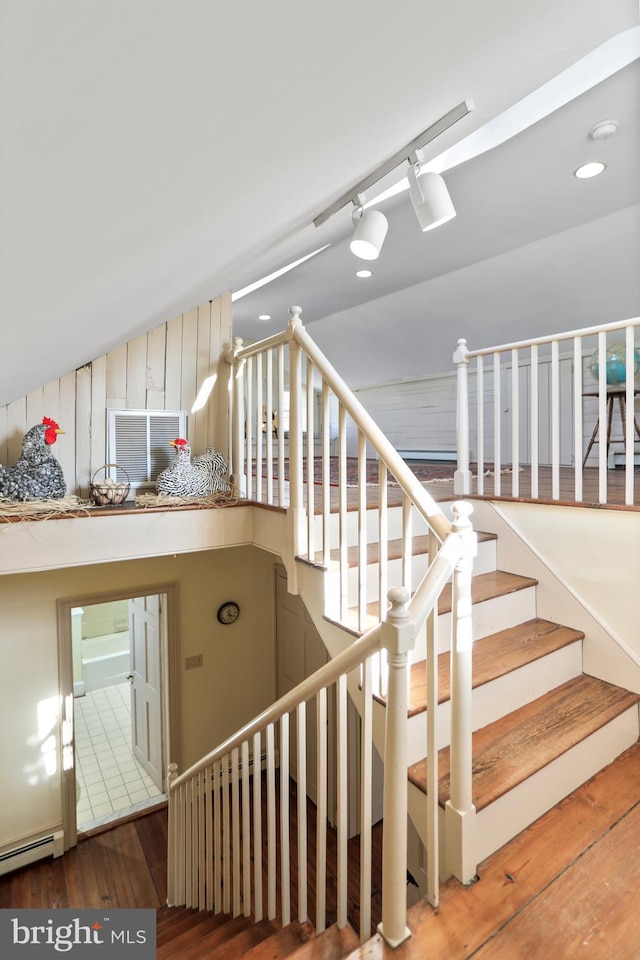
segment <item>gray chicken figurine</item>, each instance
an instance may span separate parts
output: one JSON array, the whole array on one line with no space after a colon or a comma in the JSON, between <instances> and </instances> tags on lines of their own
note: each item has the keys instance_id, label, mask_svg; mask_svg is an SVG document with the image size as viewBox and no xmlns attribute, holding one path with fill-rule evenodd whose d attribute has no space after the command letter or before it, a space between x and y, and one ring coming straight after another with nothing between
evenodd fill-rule
<instances>
[{"instance_id":1,"label":"gray chicken figurine","mask_svg":"<svg viewBox=\"0 0 640 960\"><path fill-rule=\"evenodd\" d=\"M205 497L219 492L228 493L231 487L226 477L227 465L223 456L209 447L204 454L191 459L191 450L189 442L181 437L169 442L175 449L176 453L172 464L158 475L156 482L157 492L171 496L190 497Z\"/></svg>"},{"instance_id":2,"label":"gray chicken figurine","mask_svg":"<svg viewBox=\"0 0 640 960\"><path fill-rule=\"evenodd\" d=\"M62 469L50 448L56 442L58 434L64 433L54 420L44 416L42 423L32 427L23 438L21 455L13 468L0 465L0 497L14 501L42 499L58 499L65 496L66 486Z\"/></svg>"}]
</instances>

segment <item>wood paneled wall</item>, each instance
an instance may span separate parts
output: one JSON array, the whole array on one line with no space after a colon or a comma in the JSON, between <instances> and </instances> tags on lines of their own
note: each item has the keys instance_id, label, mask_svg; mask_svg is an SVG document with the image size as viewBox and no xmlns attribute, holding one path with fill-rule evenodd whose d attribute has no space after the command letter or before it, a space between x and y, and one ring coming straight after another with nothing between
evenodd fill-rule
<instances>
[{"instance_id":1,"label":"wood paneled wall","mask_svg":"<svg viewBox=\"0 0 640 960\"><path fill-rule=\"evenodd\" d=\"M106 354L0 409L0 463L13 465L20 455L23 435L45 415L57 421L66 434L59 436L54 452L64 471L69 494L88 495L91 477L107 460L106 413L108 408L127 409L185 410L188 415L188 436L194 453L200 453L210 444L227 456L229 436L229 418L227 380L229 368L221 356L231 343L231 296L226 294L215 300L207 302L125 343ZM198 412L190 412L204 379L217 376L207 403Z\"/></svg>"}]
</instances>

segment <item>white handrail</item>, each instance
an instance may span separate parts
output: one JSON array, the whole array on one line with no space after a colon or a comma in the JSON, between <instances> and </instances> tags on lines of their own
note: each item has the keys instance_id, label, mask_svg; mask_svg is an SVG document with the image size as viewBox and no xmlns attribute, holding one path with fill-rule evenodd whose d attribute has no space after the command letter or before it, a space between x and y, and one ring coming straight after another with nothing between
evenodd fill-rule
<instances>
[{"instance_id":1,"label":"white handrail","mask_svg":"<svg viewBox=\"0 0 640 960\"><path fill-rule=\"evenodd\" d=\"M293 336L313 362L316 368L328 383L342 405L365 436L367 441L392 472L401 487L411 498L418 509L433 528L441 543L451 531L452 526L436 502L417 479L395 448L386 437L341 377L312 340L302 324L298 323L293 326ZM300 308L292 308L292 314Z\"/></svg>"},{"instance_id":2,"label":"white handrail","mask_svg":"<svg viewBox=\"0 0 640 960\"><path fill-rule=\"evenodd\" d=\"M511 351L536 345L550 344L554 341L568 340L577 337L595 335L601 332L609 332L635 326L640 325L640 316L622 321L617 321L607 324L578 329L500 345L473 350L467 349L467 357L472 358Z\"/></svg>"}]
</instances>

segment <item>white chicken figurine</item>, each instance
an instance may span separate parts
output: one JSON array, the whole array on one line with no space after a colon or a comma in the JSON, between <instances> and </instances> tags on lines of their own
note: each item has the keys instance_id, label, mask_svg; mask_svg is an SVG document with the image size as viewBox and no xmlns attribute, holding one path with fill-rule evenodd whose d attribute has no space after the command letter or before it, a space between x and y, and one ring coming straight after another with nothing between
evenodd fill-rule
<instances>
[{"instance_id":1,"label":"white chicken figurine","mask_svg":"<svg viewBox=\"0 0 640 960\"><path fill-rule=\"evenodd\" d=\"M158 475L156 482L157 493L178 497L206 497L218 492L227 493L232 489L226 476L227 464L222 455L208 447L203 455L191 459L191 447L185 438L177 438L169 442L175 449L176 453L172 464Z\"/></svg>"}]
</instances>

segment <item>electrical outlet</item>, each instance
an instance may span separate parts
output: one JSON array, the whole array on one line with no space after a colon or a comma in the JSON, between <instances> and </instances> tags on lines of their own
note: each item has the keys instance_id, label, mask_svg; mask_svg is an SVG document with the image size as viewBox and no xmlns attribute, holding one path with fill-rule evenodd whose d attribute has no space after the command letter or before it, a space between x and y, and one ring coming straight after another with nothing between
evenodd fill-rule
<instances>
[{"instance_id":1,"label":"electrical outlet","mask_svg":"<svg viewBox=\"0 0 640 960\"><path fill-rule=\"evenodd\" d=\"M185 670L188 670L204 666L203 665L203 654L197 655L185 658L184 665L185 663Z\"/></svg>"}]
</instances>

